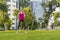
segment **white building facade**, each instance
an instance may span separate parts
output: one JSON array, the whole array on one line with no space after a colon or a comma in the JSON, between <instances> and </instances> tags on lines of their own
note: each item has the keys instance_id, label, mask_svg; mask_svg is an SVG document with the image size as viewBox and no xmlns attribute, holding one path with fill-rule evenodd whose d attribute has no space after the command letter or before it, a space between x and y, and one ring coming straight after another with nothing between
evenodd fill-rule
<instances>
[{"instance_id":1,"label":"white building facade","mask_svg":"<svg viewBox=\"0 0 60 40\"><path fill-rule=\"evenodd\" d=\"M14 12L12 12L16 9L18 9L18 0L6 0L8 7L8 14L10 18L12 21L11 29L14 28L15 30L16 26L16 17L14 16L13 15Z\"/></svg>"}]
</instances>

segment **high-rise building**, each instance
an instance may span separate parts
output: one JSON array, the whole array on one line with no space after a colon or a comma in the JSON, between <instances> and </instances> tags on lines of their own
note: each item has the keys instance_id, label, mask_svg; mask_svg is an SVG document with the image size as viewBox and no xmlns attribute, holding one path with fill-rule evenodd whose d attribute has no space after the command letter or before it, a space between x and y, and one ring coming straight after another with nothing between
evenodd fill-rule
<instances>
[{"instance_id":1,"label":"high-rise building","mask_svg":"<svg viewBox=\"0 0 60 40\"><path fill-rule=\"evenodd\" d=\"M17 17L13 16L14 10L19 8L18 5L18 0L6 0L8 7L8 14L9 16L12 21L12 23L11 27L17 28L16 27L16 18Z\"/></svg>"},{"instance_id":2,"label":"high-rise building","mask_svg":"<svg viewBox=\"0 0 60 40\"><path fill-rule=\"evenodd\" d=\"M12 16L11 16L13 13L14 9L17 9L17 0L6 0L8 7L8 13L11 17L12 19Z\"/></svg>"},{"instance_id":3,"label":"high-rise building","mask_svg":"<svg viewBox=\"0 0 60 40\"><path fill-rule=\"evenodd\" d=\"M44 10L40 3L42 3L38 0L30 0L30 6L32 10L32 11L34 14L36 18L37 21L39 19L37 18L43 17Z\"/></svg>"}]
</instances>

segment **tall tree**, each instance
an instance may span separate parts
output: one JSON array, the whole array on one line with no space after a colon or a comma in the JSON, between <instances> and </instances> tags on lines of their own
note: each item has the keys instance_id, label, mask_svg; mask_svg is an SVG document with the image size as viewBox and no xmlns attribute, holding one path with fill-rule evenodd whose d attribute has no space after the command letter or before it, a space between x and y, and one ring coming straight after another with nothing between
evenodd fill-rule
<instances>
[{"instance_id":1,"label":"tall tree","mask_svg":"<svg viewBox=\"0 0 60 40\"><path fill-rule=\"evenodd\" d=\"M45 11L44 18L45 16L45 25L47 26L48 25L48 21L51 13L52 13L53 10L53 6L56 5L57 1L56 3L56 0L53 0L49 1L45 2L47 3L42 3L42 5Z\"/></svg>"},{"instance_id":2,"label":"tall tree","mask_svg":"<svg viewBox=\"0 0 60 40\"><path fill-rule=\"evenodd\" d=\"M8 27L6 26L10 23L7 22L9 22L9 19L11 23L11 20L9 18L8 13L7 12L8 8L6 4L6 1L4 0L0 0L0 15L2 15L1 18L2 16L2 21L0 22L4 22L3 23L6 31Z\"/></svg>"},{"instance_id":3,"label":"tall tree","mask_svg":"<svg viewBox=\"0 0 60 40\"><path fill-rule=\"evenodd\" d=\"M28 25L32 20L33 18L32 19L33 16L31 11L29 7L26 7L23 9L25 13L25 20Z\"/></svg>"}]
</instances>

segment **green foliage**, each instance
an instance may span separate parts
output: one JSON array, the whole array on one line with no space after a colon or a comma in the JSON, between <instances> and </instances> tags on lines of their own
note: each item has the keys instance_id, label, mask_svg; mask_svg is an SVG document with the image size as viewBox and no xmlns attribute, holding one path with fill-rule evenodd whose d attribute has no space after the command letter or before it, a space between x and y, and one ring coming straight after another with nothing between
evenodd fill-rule
<instances>
[{"instance_id":1,"label":"green foliage","mask_svg":"<svg viewBox=\"0 0 60 40\"><path fill-rule=\"evenodd\" d=\"M53 15L54 16L54 20L56 20L58 16L58 12L54 12Z\"/></svg>"},{"instance_id":2,"label":"green foliage","mask_svg":"<svg viewBox=\"0 0 60 40\"><path fill-rule=\"evenodd\" d=\"M60 26L60 21L56 21L56 26Z\"/></svg>"},{"instance_id":3,"label":"green foliage","mask_svg":"<svg viewBox=\"0 0 60 40\"><path fill-rule=\"evenodd\" d=\"M3 12L7 12L8 6L7 8L6 1L7 0L0 0L0 10L5 11Z\"/></svg>"},{"instance_id":4,"label":"green foliage","mask_svg":"<svg viewBox=\"0 0 60 40\"><path fill-rule=\"evenodd\" d=\"M14 12L14 14L12 15L17 16L19 12L19 10L15 9Z\"/></svg>"},{"instance_id":5,"label":"green foliage","mask_svg":"<svg viewBox=\"0 0 60 40\"><path fill-rule=\"evenodd\" d=\"M6 0L0 0L0 3L5 4L6 2Z\"/></svg>"},{"instance_id":6,"label":"green foliage","mask_svg":"<svg viewBox=\"0 0 60 40\"><path fill-rule=\"evenodd\" d=\"M4 26L3 27L4 22L3 11L0 10L0 24L3 28Z\"/></svg>"},{"instance_id":7,"label":"green foliage","mask_svg":"<svg viewBox=\"0 0 60 40\"><path fill-rule=\"evenodd\" d=\"M60 0L56 0L58 4L59 3L60 5Z\"/></svg>"},{"instance_id":8,"label":"green foliage","mask_svg":"<svg viewBox=\"0 0 60 40\"><path fill-rule=\"evenodd\" d=\"M0 12L0 26L3 27L4 27L4 23L6 23L9 29L11 26L11 22L10 18L9 18L7 13L2 11L1 9Z\"/></svg>"},{"instance_id":9,"label":"green foliage","mask_svg":"<svg viewBox=\"0 0 60 40\"><path fill-rule=\"evenodd\" d=\"M34 14L33 16L31 9L29 7L25 7L24 9L23 7L23 10L25 14L25 21L27 27L30 23L31 23L34 18Z\"/></svg>"},{"instance_id":10,"label":"green foliage","mask_svg":"<svg viewBox=\"0 0 60 40\"><path fill-rule=\"evenodd\" d=\"M5 4L0 3L0 10L1 10L5 12L7 12L7 5Z\"/></svg>"},{"instance_id":11,"label":"green foliage","mask_svg":"<svg viewBox=\"0 0 60 40\"><path fill-rule=\"evenodd\" d=\"M36 20L35 20L32 27L32 30L34 30L38 28L38 24Z\"/></svg>"},{"instance_id":12,"label":"green foliage","mask_svg":"<svg viewBox=\"0 0 60 40\"><path fill-rule=\"evenodd\" d=\"M55 26L59 26L60 24L58 20L57 19L60 15L60 13L56 12L53 13L54 19L54 24Z\"/></svg>"},{"instance_id":13,"label":"green foliage","mask_svg":"<svg viewBox=\"0 0 60 40\"><path fill-rule=\"evenodd\" d=\"M9 28L11 25L11 21L9 17L7 12L8 8L6 4L6 0L0 0L0 25L1 27L5 27ZM6 22L6 26L4 25Z\"/></svg>"},{"instance_id":14,"label":"green foliage","mask_svg":"<svg viewBox=\"0 0 60 40\"><path fill-rule=\"evenodd\" d=\"M51 13L52 13L52 6L56 5L57 1L56 3L56 0L51 0L51 2L49 1L45 2L47 3L42 3L42 5L45 11L45 14L43 16L44 18L43 27L48 25L48 21ZM54 17L54 21L56 19L57 15L55 15ZM49 8L48 11L46 11L47 9L45 8Z\"/></svg>"},{"instance_id":15,"label":"green foliage","mask_svg":"<svg viewBox=\"0 0 60 40\"><path fill-rule=\"evenodd\" d=\"M57 1L55 0L50 1L52 2L52 5L56 5L57 3Z\"/></svg>"},{"instance_id":16,"label":"green foliage","mask_svg":"<svg viewBox=\"0 0 60 40\"><path fill-rule=\"evenodd\" d=\"M25 1L27 0L19 0L19 6L23 8L29 6L30 3L29 2L30 0Z\"/></svg>"},{"instance_id":17,"label":"green foliage","mask_svg":"<svg viewBox=\"0 0 60 40\"><path fill-rule=\"evenodd\" d=\"M43 16L44 18L44 22L42 24L42 28L46 28L48 24L48 21L50 14L46 12Z\"/></svg>"}]
</instances>

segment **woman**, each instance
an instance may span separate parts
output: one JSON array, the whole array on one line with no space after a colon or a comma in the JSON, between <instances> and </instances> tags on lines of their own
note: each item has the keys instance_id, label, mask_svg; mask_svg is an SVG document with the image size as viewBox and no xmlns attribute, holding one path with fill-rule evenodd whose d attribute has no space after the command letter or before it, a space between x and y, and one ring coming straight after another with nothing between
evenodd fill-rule
<instances>
[{"instance_id":1,"label":"woman","mask_svg":"<svg viewBox=\"0 0 60 40\"><path fill-rule=\"evenodd\" d=\"M23 30L25 28L25 24L24 19L25 15L22 9L21 9L19 13L19 25L20 27L22 26ZM22 22L22 25L20 25L21 24ZM18 26L18 28L19 28L19 27Z\"/></svg>"}]
</instances>

